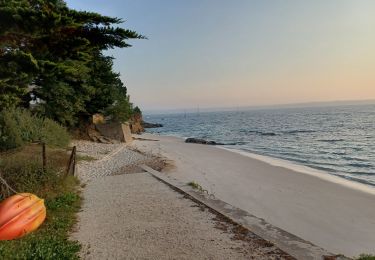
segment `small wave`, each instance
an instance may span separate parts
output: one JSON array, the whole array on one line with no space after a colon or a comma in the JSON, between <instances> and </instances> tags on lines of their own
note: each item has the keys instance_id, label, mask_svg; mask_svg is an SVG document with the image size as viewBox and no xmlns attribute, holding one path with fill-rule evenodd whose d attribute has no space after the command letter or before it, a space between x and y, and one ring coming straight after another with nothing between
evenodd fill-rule
<instances>
[{"instance_id":1,"label":"small wave","mask_svg":"<svg viewBox=\"0 0 375 260\"><path fill-rule=\"evenodd\" d=\"M346 165L348 166L358 168L367 168L371 167L371 164L365 163L350 163Z\"/></svg>"},{"instance_id":2,"label":"small wave","mask_svg":"<svg viewBox=\"0 0 375 260\"><path fill-rule=\"evenodd\" d=\"M265 132L254 130L240 130L241 133L254 134L256 134L264 136L276 136L277 134L273 132Z\"/></svg>"},{"instance_id":3,"label":"small wave","mask_svg":"<svg viewBox=\"0 0 375 260\"><path fill-rule=\"evenodd\" d=\"M356 176L354 175L367 176L373 176L373 173L369 172L354 171L349 171L351 172L347 172L350 174Z\"/></svg>"},{"instance_id":4,"label":"small wave","mask_svg":"<svg viewBox=\"0 0 375 260\"><path fill-rule=\"evenodd\" d=\"M262 136L275 136L278 134L271 132L265 132L263 133L264 132L260 133Z\"/></svg>"},{"instance_id":5,"label":"small wave","mask_svg":"<svg viewBox=\"0 0 375 260\"><path fill-rule=\"evenodd\" d=\"M233 145L231 146L236 145L246 145L247 143L248 142L239 141L237 142L224 143L224 145Z\"/></svg>"},{"instance_id":6,"label":"small wave","mask_svg":"<svg viewBox=\"0 0 375 260\"><path fill-rule=\"evenodd\" d=\"M367 162L367 160L365 159L360 158L356 157L347 156L343 156L342 158L349 161L354 161L363 162Z\"/></svg>"},{"instance_id":7,"label":"small wave","mask_svg":"<svg viewBox=\"0 0 375 260\"><path fill-rule=\"evenodd\" d=\"M320 139L316 141L322 142L325 142L332 143L345 141L345 139Z\"/></svg>"},{"instance_id":8,"label":"small wave","mask_svg":"<svg viewBox=\"0 0 375 260\"><path fill-rule=\"evenodd\" d=\"M313 133L317 131L313 130L290 130L288 131L283 131L282 133L287 134L291 134L306 133Z\"/></svg>"},{"instance_id":9,"label":"small wave","mask_svg":"<svg viewBox=\"0 0 375 260\"><path fill-rule=\"evenodd\" d=\"M345 152L344 152L331 152L331 154L337 155L341 155L339 156L344 155L348 154Z\"/></svg>"}]
</instances>

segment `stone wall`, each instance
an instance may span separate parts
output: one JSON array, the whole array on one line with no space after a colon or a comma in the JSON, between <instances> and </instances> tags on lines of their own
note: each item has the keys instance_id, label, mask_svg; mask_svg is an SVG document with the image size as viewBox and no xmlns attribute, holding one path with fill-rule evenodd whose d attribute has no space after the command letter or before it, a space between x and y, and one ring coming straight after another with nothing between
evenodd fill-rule
<instances>
[{"instance_id":1,"label":"stone wall","mask_svg":"<svg viewBox=\"0 0 375 260\"><path fill-rule=\"evenodd\" d=\"M122 142L128 143L132 142L133 139L131 135L130 127L128 123L123 124L119 123L106 123L104 124L99 124L95 125L95 127L100 133L102 135L107 138L116 140Z\"/></svg>"}]
</instances>

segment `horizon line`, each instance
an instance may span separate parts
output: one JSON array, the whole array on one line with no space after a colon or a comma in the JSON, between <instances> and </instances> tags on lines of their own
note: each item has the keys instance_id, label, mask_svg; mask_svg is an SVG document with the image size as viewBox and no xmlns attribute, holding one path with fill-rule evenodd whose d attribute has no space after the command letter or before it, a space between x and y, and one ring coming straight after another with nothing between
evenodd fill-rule
<instances>
[{"instance_id":1,"label":"horizon line","mask_svg":"<svg viewBox=\"0 0 375 260\"><path fill-rule=\"evenodd\" d=\"M156 109L145 109L143 113L146 114L174 113L185 113L183 112L189 113L198 112L197 107L199 107L199 112L211 112L228 111L242 109L251 109L274 108L296 108L325 106L346 105L370 104L375 103L375 99L363 99L361 100L344 100L322 101L299 102L297 103L284 103L265 105L243 105L237 106L215 107L201 107L201 106L186 108L178 108Z\"/></svg>"}]
</instances>

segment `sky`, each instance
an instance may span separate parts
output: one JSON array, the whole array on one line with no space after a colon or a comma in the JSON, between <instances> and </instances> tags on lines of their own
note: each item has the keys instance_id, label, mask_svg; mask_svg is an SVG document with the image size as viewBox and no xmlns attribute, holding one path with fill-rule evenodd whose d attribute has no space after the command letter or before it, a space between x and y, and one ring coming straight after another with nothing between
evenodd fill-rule
<instances>
[{"instance_id":1,"label":"sky","mask_svg":"<svg viewBox=\"0 0 375 260\"><path fill-rule=\"evenodd\" d=\"M256 106L295 103L346 100L362 100L375 99L375 1L370 0L229 0L81 0L67 0L68 6L74 9L92 11L111 16L122 18L126 21L121 27L131 29L148 37L148 40L131 40L132 48L110 50L107 54L116 58L114 67L127 87L132 101L144 110L188 109L192 108Z\"/></svg>"}]
</instances>

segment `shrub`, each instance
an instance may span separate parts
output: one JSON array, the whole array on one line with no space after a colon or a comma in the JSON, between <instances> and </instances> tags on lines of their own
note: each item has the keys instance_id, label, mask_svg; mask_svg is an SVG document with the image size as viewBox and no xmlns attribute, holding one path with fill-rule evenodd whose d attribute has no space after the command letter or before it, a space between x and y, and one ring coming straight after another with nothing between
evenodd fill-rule
<instances>
[{"instance_id":1,"label":"shrub","mask_svg":"<svg viewBox=\"0 0 375 260\"><path fill-rule=\"evenodd\" d=\"M41 129L41 141L42 141L51 146L58 147L65 147L69 144L70 140L70 136L67 131L66 129L56 122L52 120L48 119L44 119L43 122Z\"/></svg>"},{"instance_id":2,"label":"shrub","mask_svg":"<svg viewBox=\"0 0 375 260\"><path fill-rule=\"evenodd\" d=\"M375 255L365 254L361 254L357 260L375 260Z\"/></svg>"},{"instance_id":3,"label":"shrub","mask_svg":"<svg viewBox=\"0 0 375 260\"><path fill-rule=\"evenodd\" d=\"M10 114L5 111L0 114L0 150L5 150L15 148L19 146L23 145L23 141L21 137L21 132L15 121Z\"/></svg>"},{"instance_id":4,"label":"shrub","mask_svg":"<svg viewBox=\"0 0 375 260\"><path fill-rule=\"evenodd\" d=\"M31 114L28 110L20 109L11 109L7 110L0 111L0 150L7 150L23 146L26 143L44 141L47 145L57 147L66 147L69 143L70 137L66 129L50 119L40 117Z\"/></svg>"}]
</instances>

